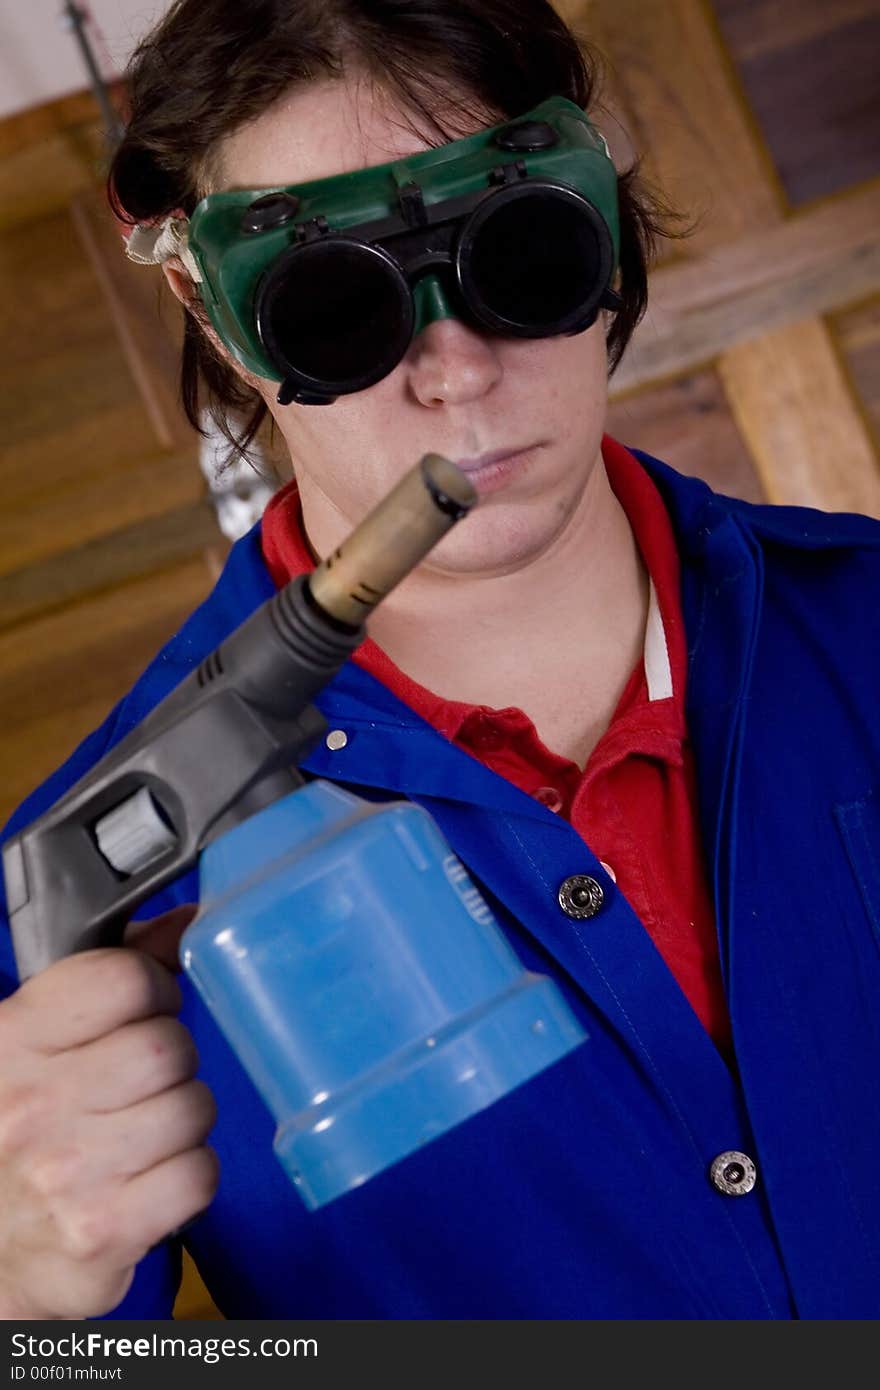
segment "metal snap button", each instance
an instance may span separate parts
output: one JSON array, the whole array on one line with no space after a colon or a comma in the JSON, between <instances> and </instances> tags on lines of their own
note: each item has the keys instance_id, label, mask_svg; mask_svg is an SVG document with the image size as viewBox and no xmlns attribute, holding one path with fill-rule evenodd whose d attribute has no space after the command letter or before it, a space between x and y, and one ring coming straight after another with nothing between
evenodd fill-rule
<instances>
[{"instance_id":1,"label":"metal snap button","mask_svg":"<svg viewBox=\"0 0 880 1390\"><path fill-rule=\"evenodd\" d=\"M604 891L600 883L589 875L573 875L563 881L558 891L559 906L570 919L584 919L594 917L600 910L604 901Z\"/></svg>"},{"instance_id":2,"label":"metal snap button","mask_svg":"<svg viewBox=\"0 0 880 1390\"><path fill-rule=\"evenodd\" d=\"M715 1189L724 1195L737 1196L746 1195L753 1190L756 1182L756 1165L748 1155L740 1151L724 1151L715 1158L710 1167L710 1178Z\"/></svg>"},{"instance_id":3,"label":"metal snap button","mask_svg":"<svg viewBox=\"0 0 880 1390\"><path fill-rule=\"evenodd\" d=\"M336 751L340 750L346 746L348 741L348 737L344 730L336 729L329 732L326 737L325 741L327 748L332 751Z\"/></svg>"}]
</instances>

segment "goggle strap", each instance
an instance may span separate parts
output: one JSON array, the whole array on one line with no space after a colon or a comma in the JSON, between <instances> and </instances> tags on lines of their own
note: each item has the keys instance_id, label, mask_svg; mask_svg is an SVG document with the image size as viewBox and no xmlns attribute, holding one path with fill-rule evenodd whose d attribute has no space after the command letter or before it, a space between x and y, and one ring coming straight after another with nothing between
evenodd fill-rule
<instances>
[{"instance_id":1,"label":"goggle strap","mask_svg":"<svg viewBox=\"0 0 880 1390\"><path fill-rule=\"evenodd\" d=\"M136 224L125 244L125 255L136 264L160 264L175 257L180 258L194 283L202 283L202 276L188 243L189 220L172 213L159 224Z\"/></svg>"}]
</instances>

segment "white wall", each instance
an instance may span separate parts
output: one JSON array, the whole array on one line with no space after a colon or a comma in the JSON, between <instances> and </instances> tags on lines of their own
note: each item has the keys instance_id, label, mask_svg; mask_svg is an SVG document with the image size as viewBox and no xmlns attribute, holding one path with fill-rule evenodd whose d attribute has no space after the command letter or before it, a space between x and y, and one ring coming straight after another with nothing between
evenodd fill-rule
<instances>
[{"instance_id":1,"label":"white wall","mask_svg":"<svg viewBox=\"0 0 880 1390\"><path fill-rule=\"evenodd\" d=\"M0 118L89 86L89 78L75 36L63 27L61 19L63 8L61 0L0 0ZM77 0L78 7L93 18L94 24L88 24L88 32L103 76L108 79L119 74L137 41L170 5L170 0Z\"/></svg>"}]
</instances>

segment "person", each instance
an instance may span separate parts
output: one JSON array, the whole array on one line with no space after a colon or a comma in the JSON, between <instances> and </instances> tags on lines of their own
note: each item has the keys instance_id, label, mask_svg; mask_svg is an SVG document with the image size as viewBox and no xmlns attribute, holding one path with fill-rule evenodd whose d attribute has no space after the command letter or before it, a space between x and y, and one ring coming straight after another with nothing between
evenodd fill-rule
<instances>
[{"instance_id":1,"label":"person","mask_svg":"<svg viewBox=\"0 0 880 1390\"><path fill-rule=\"evenodd\" d=\"M7 996L0 1007L0 1311L7 1317L168 1317L185 1240L219 1309L229 1317L680 1319L870 1318L880 1311L878 1188L880 1037L880 729L876 714L880 525L867 518L737 502L604 434L608 376L644 308L647 258L661 219L632 170L618 179L620 238L613 294L579 332L502 333L475 319L445 269L432 274L434 308L385 374L322 405L279 397L279 380L247 367L216 331L184 245L162 264L187 313L183 393L194 413L205 382L218 412L250 410L246 437L268 410L290 453L293 477L233 552L213 592L104 723L15 815L7 835L47 807L278 586L331 550L426 450L440 452L468 469L481 503L373 615L368 639L318 700L334 732L302 765L369 798L409 797L430 812L476 881L523 964L555 979L589 1041L490 1107L334 1202L308 1213L271 1153L271 1117L187 982L174 977L177 942L197 891L189 873L146 904L122 947L87 951L53 965L17 989L8 933L2 938ZM543 0L179 0L133 59L130 124L111 171L115 202L130 222L164 229L222 190L285 190L419 156L562 98L592 109L594 65ZM318 311L301 333L322 332Z\"/></svg>"}]
</instances>

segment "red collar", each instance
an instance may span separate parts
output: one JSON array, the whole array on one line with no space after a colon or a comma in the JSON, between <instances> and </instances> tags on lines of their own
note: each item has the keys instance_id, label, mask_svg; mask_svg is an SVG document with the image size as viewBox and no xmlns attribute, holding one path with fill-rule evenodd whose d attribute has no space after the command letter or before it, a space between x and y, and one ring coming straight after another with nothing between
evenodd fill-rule
<instances>
[{"instance_id":1,"label":"red collar","mask_svg":"<svg viewBox=\"0 0 880 1390\"><path fill-rule=\"evenodd\" d=\"M686 732L684 709L686 673L686 646L680 602L680 570L677 548L669 517L658 490L632 452L607 435L603 438L602 453L609 481L628 518L651 579L653 592L642 662L637 665L618 704L611 725L595 750L589 766L593 772L593 758L616 760L622 751L621 742L632 751L635 742L639 751L679 763L681 742ZM465 724L498 711L442 698L412 680L368 637L352 658L448 738L457 739ZM273 580L279 588L295 575L313 571L315 564L305 538L299 494L295 479L273 496L265 510L262 527L263 554ZM525 718L520 710L503 712L515 723Z\"/></svg>"}]
</instances>

